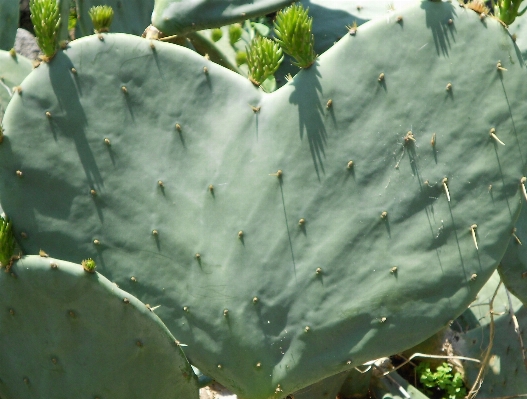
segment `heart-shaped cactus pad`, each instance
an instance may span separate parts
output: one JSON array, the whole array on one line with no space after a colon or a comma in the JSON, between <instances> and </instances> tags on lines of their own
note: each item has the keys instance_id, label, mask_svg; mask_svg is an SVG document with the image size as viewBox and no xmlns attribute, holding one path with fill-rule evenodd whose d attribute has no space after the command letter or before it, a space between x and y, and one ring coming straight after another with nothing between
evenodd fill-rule
<instances>
[{"instance_id":1,"label":"heart-shaped cactus pad","mask_svg":"<svg viewBox=\"0 0 527 399\"><path fill-rule=\"evenodd\" d=\"M277 398L369 360L407 349L435 333L464 311L496 268L508 244L522 201L521 184L527 153L527 70L507 30L498 21L450 3L425 1L387 17L366 23L345 37L279 90L266 94L246 79L182 47L121 34L107 34L79 39L28 76L8 107L4 120L6 138L0 148L0 200L26 253L48 252L51 256L77 262L90 256L97 261L99 272L142 301L160 307L156 312L181 343L191 363L244 398Z\"/></svg>"}]
</instances>

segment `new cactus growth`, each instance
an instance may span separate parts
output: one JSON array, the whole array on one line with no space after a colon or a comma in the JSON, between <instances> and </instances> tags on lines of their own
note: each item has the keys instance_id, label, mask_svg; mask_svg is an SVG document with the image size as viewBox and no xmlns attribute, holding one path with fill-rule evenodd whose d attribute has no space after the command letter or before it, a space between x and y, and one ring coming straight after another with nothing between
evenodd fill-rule
<instances>
[{"instance_id":1,"label":"new cactus growth","mask_svg":"<svg viewBox=\"0 0 527 399\"><path fill-rule=\"evenodd\" d=\"M229 26L228 30L229 36L229 41L231 45L234 45L241 38L243 31L243 30L240 24L236 23Z\"/></svg>"},{"instance_id":2,"label":"new cactus growth","mask_svg":"<svg viewBox=\"0 0 527 399\"><path fill-rule=\"evenodd\" d=\"M6 218L0 216L0 267L9 267L13 261L13 257L15 249L16 243L12 230L12 223Z\"/></svg>"},{"instance_id":3,"label":"new cactus growth","mask_svg":"<svg viewBox=\"0 0 527 399\"><path fill-rule=\"evenodd\" d=\"M295 4L279 12L276 17L275 28L276 41L280 44L284 51L295 59L294 65L303 68L309 68L315 61L317 56L314 50L314 36L312 33L312 19L308 14L308 9L304 9L301 4Z\"/></svg>"},{"instance_id":4,"label":"new cactus growth","mask_svg":"<svg viewBox=\"0 0 527 399\"><path fill-rule=\"evenodd\" d=\"M258 86L270 76L274 74L283 60L283 54L282 50L278 44L267 38L257 36L252 41L246 52L246 59L249 69L249 78L254 84Z\"/></svg>"},{"instance_id":5,"label":"new cactus growth","mask_svg":"<svg viewBox=\"0 0 527 399\"><path fill-rule=\"evenodd\" d=\"M82 261L81 265L85 271L90 273L94 273L96 268L96 264L94 260L90 258L87 259Z\"/></svg>"},{"instance_id":6,"label":"new cactus growth","mask_svg":"<svg viewBox=\"0 0 527 399\"><path fill-rule=\"evenodd\" d=\"M58 47L58 40L61 21L59 6L56 0L31 0L30 4L31 20L34 26L35 34L40 48L44 54L43 61L49 61L55 54Z\"/></svg>"},{"instance_id":7,"label":"new cactus growth","mask_svg":"<svg viewBox=\"0 0 527 399\"><path fill-rule=\"evenodd\" d=\"M223 32L222 29L218 28L211 30L211 39L215 42L219 41L222 37L223 36Z\"/></svg>"},{"instance_id":8,"label":"new cactus growth","mask_svg":"<svg viewBox=\"0 0 527 399\"><path fill-rule=\"evenodd\" d=\"M112 7L105 5L101 6L94 6L89 10L89 14L94 27L95 33L99 33L108 32L110 29L114 14Z\"/></svg>"},{"instance_id":9,"label":"new cactus growth","mask_svg":"<svg viewBox=\"0 0 527 399\"><path fill-rule=\"evenodd\" d=\"M237 66L247 63L247 52L241 51L237 51L236 54L235 59Z\"/></svg>"}]
</instances>

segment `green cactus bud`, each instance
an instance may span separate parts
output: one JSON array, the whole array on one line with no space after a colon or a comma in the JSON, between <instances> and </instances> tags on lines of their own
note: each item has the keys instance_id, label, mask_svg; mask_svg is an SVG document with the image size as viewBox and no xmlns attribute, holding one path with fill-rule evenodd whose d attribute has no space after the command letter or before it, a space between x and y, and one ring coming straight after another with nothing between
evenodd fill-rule
<instances>
[{"instance_id":1,"label":"green cactus bud","mask_svg":"<svg viewBox=\"0 0 527 399\"><path fill-rule=\"evenodd\" d=\"M241 25L237 23L229 26L229 40L231 45L234 45L241 38L243 31Z\"/></svg>"},{"instance_id":2,"label":"green cactus bud","mask_svg":"<svg viewBox=\"0 0 527 399\"><path fill-rule=\"evenodd\" d=\"M38 44L45 56L42 60L49 61L56 54L58 41L58 37L61 20L58 4L56 0L30 0L30 7L31 18Z\"/></svg>"},{"instance_id":3,"label":"green cactus bud","mask_svg":"<svg viewBox=\"0 0 527 399\"><path fill-rule=\"evenodd\" d=\"M247 53L243 51L238 51L236 54L235 59L237 66L239 66L247 62Z\"/></svg>"},{"instance_id":4,"label":"green cactus bud","mask_svg":"<svg viewBox=\"0 0 527 399\"><path fill-rule=\"evenodd\" d=\"M283 60L283 54L282 50L278 44L267 38L263 38L258 36L252 40L249 47L247 48L246 59L249 69L249 78L254 84L258 86L270 76L274 74Z\"/></svg>"},{"instance_id":5,"label":"green cactus bud","mask_svg":"<svg viewBox=\"0 0 527 399\"><path fill-rule=\"evenodd\" d=\"M16 245L14 237L12 230L12 223L5 218L0 215L0 267L7 267L10 263L15 250L15 245Z\"/></svg>"},{"instance_id":6,"label":"green cactus bud","mask_svg":"<svg viewBox=\"0 0 527 399\"><path fill-rule=\"evenodd\" d=\"M296 60L295 65L301 68L307 68L313 64L317 56L314 50L314 36L312 33L312 18L308 16L308 9L304 9L302 5L293 5L279 12L276 17L275 28L276 41L280 44L285 52L290 55Z\"/></svg>"},{"instance_id":7,"label":"green cactus bud","mask_svg":"<svg viewBox=\"0 0 527 399\"><path fill-rule=\"evenodd\" d=\"M211 39L215 42L219 41L222 37L223 35L223 31L219 28L215 28L217 29L212 29L211 34Z\"/></svg>"},{"instance_id":8,"label":"green cactus bud","mask_svg":"<svg viewBox=\"0 0 527 399\"><path fill-rule=\"evenodd\" d=\"M95 272L96 264L94 260L90 258L83 260L81 264L85 271L90 273L94 273Z\"/></svg>"},{"instance_id":9,"label":"green cactus bud","mask_svg":"<svg viewBox=\"0 0 527 399\"><path fill-rule=\"evenodd\" d=\"M108 32L113 19L114 13L112 7L105 5L101 6L94 6L90 8L89 13L91 19L93 24L95 33Z\"/></svg>"}]
</instances>

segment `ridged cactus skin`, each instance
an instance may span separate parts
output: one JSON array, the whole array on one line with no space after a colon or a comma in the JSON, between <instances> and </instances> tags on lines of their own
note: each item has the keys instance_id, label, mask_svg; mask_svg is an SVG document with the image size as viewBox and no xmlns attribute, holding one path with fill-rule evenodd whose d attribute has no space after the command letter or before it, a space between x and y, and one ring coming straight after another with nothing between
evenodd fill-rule
<instances>
[{"instance_id":1,"label":"ridged cactus skin","mask_svg":"<svg viewBox=\"0 0 527 399\"><path fill-rule=\"evenodd\" d=\"M53 256L74 261L93 257L98 271L146 303L162 305L156 312L176 337L189 346L184 350L193 364L244 399L263 399L291 393L369 360L401 351L423 341L461 314L494 271L505 250L521 204L520 178L525 174L520 148L527 148L527 130L525 68L506 30L496 21L451 4L426 1L400 12L405 24L383 19L362 25L360 35L346 36L291 82L273 93L265 94L246 79L184 48L115 33L78 39L46 65L42 65L22 82L23 94L12 99L4 120L6 138L0 147L1 201L27 254L43 248ZM505 147L489 135L493 127ZM496 69L500 59L507 72Z\"/></svg>"},{"instance_id":2,"label":"ridged cactus skin","mask_svg":"<svg viewBox=\"0 0 527 399\"><path fill-rule=\"evenodd\" d=\"M511 237L507 250L502 259L498 268L498 271L505 285L510 292L527 306L527 207L523 206L516 224L514 236Z\"/></svg>"},{"instance_id":3,"label":"ridged cactus skin","mask_svg":"<svg viewBox=\"0 0 527 399\"><path fill-rule=\"evenodd\" d=\"M180 347L161 320L140 301L122 290L98 273L86 273L80 265L41 256L26 256L14 264L9 273L0 273L0 363L0 396L4 399L45 398L114 398L118 399L145 398L198 399L197 379Z\"/></svg>"},{"instance_id":4,"label":"ridged cactus skin","mask_svg":"<svg viewBox=\"0 0 527 399\"><path fill-rule=\"evenodd\" d=\"M13 88L17 87L31 71L33 69L31 61L25 57L16 53L14 57L12 52L0 50L0 127L2 124L3 116L8 104L12 97L13 92Z\"/></svg>"},{"instance_id":5,"label":"ridged cactus skin","mask_svg":"<svg viewBox=\"0 0 527 399\"><path fill-rule=\"evenodd\" d=\"M154 0L76 0L78 16L75 34L77 38L84 36L93 34L94 28L89 15L90 8L94 6L105 5L111 6L114 12L114 15L110 30L112 32L118 32L127 33L140 36L149 24L154 6Z\"/></svg>"},{"instance_id":6,"label":"ridged cactus skin","mask_svg":"<svg viewBox=\"0 0 527 399\"><path fill-rule=\"evenodd\" d=\"M477 396L478 399L509 397L517 397L514 395L524 395L527 391L527 364L524 364L524 358L527 353L522 354L522 350L518 336L514 328L511 315L508 312L495 318L495 335L488 367L486 372L483 376L483 382ZM483 359L485 350L489 344L489 325L467 332L457 344L459 353L472 358ZM527 308L523 306L516 310L516 316L518 320L524 346L527 339ZM479 371L480 364L472 362L465 362L466 379L469 387L473 385Z\"/></svg>"},{"instance_id":7,"label":"ridged cactus skin","mask_svg":"<svg viewBox=\"0 0 527 399\"><path fill-rule=\"evenodd\" d=\"M156 0L152 16L152 24L166 35L184 35L191 32L204 29L217 27L243 21L247 19L267 14L279 10L292 3L292 0L266 0L238 1L234 2L229 0Z\"/></svg>"},{"instance_id":8,"label":"ridged cactus skin","mask_svg":"<svg viewBox=\"0 0 527 399\"><path fill-rule=\"evenodd\" d=\"M14 44L19 21L19 2L15 0L4 0L0 2L0 50L9 50L14 47Z\"/></svg>"}]
</instances>

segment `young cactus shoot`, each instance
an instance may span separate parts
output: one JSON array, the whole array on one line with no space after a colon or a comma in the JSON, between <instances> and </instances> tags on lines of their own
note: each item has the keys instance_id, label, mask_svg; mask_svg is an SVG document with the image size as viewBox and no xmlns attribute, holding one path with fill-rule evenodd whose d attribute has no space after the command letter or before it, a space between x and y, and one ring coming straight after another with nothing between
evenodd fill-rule
<instances>
[{"instance_id":1,"label":"young cactus shoot","mask_svg":"<svg viewBox=\"0 0 527 399\"><path fill-rule=\"evenodd\" d=\"M112 7L105 5L101 6L94 6L90 8L89 13L91 19L94 26L94 32L99 33L108 32L110 29L114 14Z\"/></svg>"},{"instance_id":2,"label":"young cactus shoot","mask_svg":"<svg viewBox=\"0 0 527 399\"><path fill-rule=\"evenodd\" d=\"M30 7L31 18L38 44L45 56L42 60L49 61L55 55L57 50L58 36L61 21L59 9L59 6L56 0L30 0Z\"/></svg>"},{"instance_id":3,"label":"young cactus shoot","mask_svg":"<svg viewBox=\"0 0 527 399\"><path fill-rule=\"evenodd\" d=\"M247 49L246 61L249 68L249 79L257 86L261 85L267 78L275 73L283 60L283 54L282 50L278 44L269 39L258 36L253 39L250 45Z\"/></svg>"},{"instance_id":4,"label":"young cactus shoot","mask_svg":"<svg viewBox=\"0 0 527 399\"><path fill-rule=\"evenodd\" d=\"M5 218L0 215L0 267L8 267L12 259L15 249L15 239L12 230L12 223Z\"/></svg>"},{"instance_id":5,"label":"young cactus shoot","mask_svg":"<svg viewBox=\"0 0 527 399\"><path fill-rule=\"evenodd\" d=\"M94 273L95 272L96 264L94 260L90 258L87 259L82 261L81 264L85 271L90 273Z\"/></svg>"},{"instance_id":6,"label":"young cactus shoot","mask_svg":"<svg viewBox=\"0 0 527 399\"><path fill-rule=\"evenodd\" d=\"M300 3L289 7L279 12L276 17L275 28L276 41L282 46L284 52L295 58L294 64L299 67L304 69L309 67L314 63L317 56L314 50L314 36L312 33L312 18L308 16L308 10L304 9Z\"/></svg>"},{"instance_id":7,"label":"young cactus shoot","mask_svg":"<svg viewBox=\"0 0 527 399\"><path fill-rule=\"evenodd\" d=\"M237 41L241 39L243 31L242 27L238 22L237 24L233 24L229 26L229 31L228 29L229 37L229 41L231 45L234 45Z\"/></svg>"}]
</instances>

